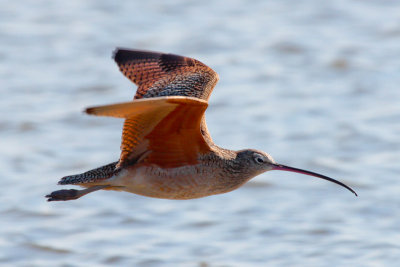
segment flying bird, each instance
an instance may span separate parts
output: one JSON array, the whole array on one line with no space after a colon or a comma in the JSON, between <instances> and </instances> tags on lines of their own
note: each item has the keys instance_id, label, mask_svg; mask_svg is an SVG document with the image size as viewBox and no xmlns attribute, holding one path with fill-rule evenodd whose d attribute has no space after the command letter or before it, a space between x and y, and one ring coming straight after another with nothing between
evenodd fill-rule
<instances>
[{"instance_id":1,"label":"flying bird","mask_svg":"<svg viewBox=\"0 0 400 267\"><path fill-rule=\"evenodd\" d=\"M111 190L124 191L150 197L169 199L191 199L229 192L238 188L257 175L273 170L289 171L309 175L330 181L346 188L357 196L356 192L348 186L332 178L316 173L276 163L270 155L262 151L254 149L246 149L236 151L219 147L213 141L208 131L205 119L205 113L210 95L218 80L217 73L198 60L173 54L116 48L113 57L121 72L138 87L133 101L87 108L86 113L99 116L107 116L125 119L122 132L121 154L118 161L106 165L80 174L62 177L58 185L76 185L86 188L81 190L71 189L55 191L45 196L48 201L61 201L77 199L91 192L99 190Z\"/></svg>"}]
</instances>

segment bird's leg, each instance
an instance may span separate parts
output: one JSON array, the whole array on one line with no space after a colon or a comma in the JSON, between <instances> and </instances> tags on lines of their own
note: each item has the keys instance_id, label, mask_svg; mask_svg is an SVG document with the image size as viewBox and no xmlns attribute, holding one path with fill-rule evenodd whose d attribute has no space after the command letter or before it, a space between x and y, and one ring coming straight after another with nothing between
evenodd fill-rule
<instances>
[{"instance_id":1,"label":"bird's leg","mask_svg":"<svg viewBox=\"0 0 400 267\"><path fill-rule=\"evenodd\" d=\"M48 201L64 201L77 199L89 193L106 188L107 187L111 187L108 185L99 185L95 186L89 187L88 188L81 190L72 189L66 190L58 190L53 192L48 195L44 196L49 199L46 200Z\"/></svg>"}]
</instances>

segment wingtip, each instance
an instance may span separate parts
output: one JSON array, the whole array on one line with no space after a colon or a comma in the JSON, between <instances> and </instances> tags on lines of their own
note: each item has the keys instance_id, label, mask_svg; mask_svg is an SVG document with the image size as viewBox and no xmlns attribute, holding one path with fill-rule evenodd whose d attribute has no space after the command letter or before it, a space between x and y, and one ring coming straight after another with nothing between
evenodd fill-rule
<instances>
[{"instance_id":1,"label":"wingtip","mask_svg":"<svg viewBox=\"0 0 400 267\"><path fill-rule=\"evenodd\" d=\"M128 49L128 48L117 47L113 50L112 54L112 58L116 63L126 60L127 54L128 54L137 50Z\"/></svg>"},{"instance_id":2,"label":"wingtip","mask_svg":"<svg viewBox=\"0 0 400 267\"><path fill-rule=\"evenodd\" d=\"M164 53L153 51L144 50L136 49L131 49L119 47L116 47L112 53L112 57L117 64L122 64L127 61L133 60L144 59L157 59Z\"/></svg>"},{"instance_id":3,"label":"wingtip","mask_svg":"<svg viewBox=\"0 0 400 267\"><path fill-rule=\"evenodd\" d=\"M128 49L125 49L120 47L116 47L113 51L112 54L112 58L116 63L120 62L123 58L123 55L122 55L124 51L128 51Z\"/></svg>"},{"instance_id":4,"label":"wingtip","mask_svg":"<svg viewBox=\"0 0 400 267\"><path fill-rule=\"evenodd\" d=\"M120 49L121 48L117 47L112 51L112 57L111 57L114 61L116 57L116 56Z\"/></svg>"}]
</instances>

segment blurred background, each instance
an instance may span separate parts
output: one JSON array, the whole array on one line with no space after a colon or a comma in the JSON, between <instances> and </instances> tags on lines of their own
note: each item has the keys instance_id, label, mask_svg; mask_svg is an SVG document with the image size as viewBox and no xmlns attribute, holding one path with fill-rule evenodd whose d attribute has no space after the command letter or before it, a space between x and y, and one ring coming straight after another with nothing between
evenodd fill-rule
<instances>
[{"instance_id":1,"label":"blurred background","mask_svg":"<svg viewBox=\"0 0 400 267\"><path fill-rule=\"evenodd\" d=\"M395 266L400 260L400 151L400 2L395 0L281 1L183 1L105 1L60 1L41 0L37 1L2 1L0 8L0 176L2 190L0 197L0 266L332 266ZM63 187L55 185L62 176L81 172L118 160L122 120L87 116L81 111L88 106L131 100L136 89L118 70L110 56L116 46L174 53L199 59L219 73L220 79L211 97L207 115L208 127L216 144L232 149L257 148L269 152L277 162L322 173L347 183L359 193L358 198L343 188L319 179L292 173L272 172L259 176L240 189L227 194L186 201L154 199L119 192L96 192L76 201L47 203L43 195Z\"/></svg>"}]
</instances>

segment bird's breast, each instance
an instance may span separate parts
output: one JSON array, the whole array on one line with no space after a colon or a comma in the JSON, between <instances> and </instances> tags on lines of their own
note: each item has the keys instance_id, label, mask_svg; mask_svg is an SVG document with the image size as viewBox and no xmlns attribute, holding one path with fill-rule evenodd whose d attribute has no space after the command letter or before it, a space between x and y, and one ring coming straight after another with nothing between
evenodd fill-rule
<instances>
[{"instance_id":1,"label":"bird's breast","mask_svg":"<svg viewBox=\"0 0 400 267\"><path fill-rule=\"evenodd\" d=\"M188 199L197 198L220 193L221 189L218 185L218 172L211 166L206 166L200 164L196 165L192 165L175 168L162 168L155 165L135 165L122 170L116 175L108 180L112 185L124 191L146 196L151 197L171 199Z\"/></svg>"}]
</instances>

